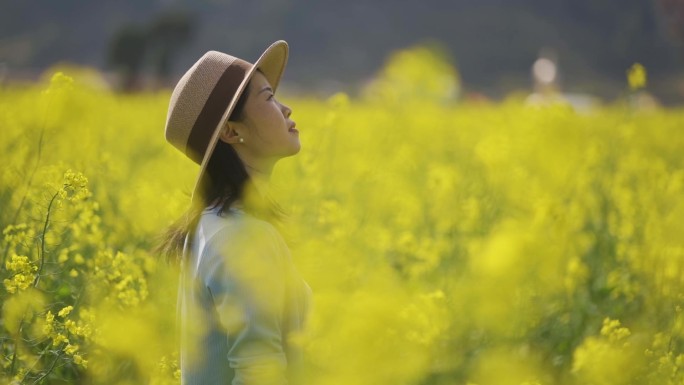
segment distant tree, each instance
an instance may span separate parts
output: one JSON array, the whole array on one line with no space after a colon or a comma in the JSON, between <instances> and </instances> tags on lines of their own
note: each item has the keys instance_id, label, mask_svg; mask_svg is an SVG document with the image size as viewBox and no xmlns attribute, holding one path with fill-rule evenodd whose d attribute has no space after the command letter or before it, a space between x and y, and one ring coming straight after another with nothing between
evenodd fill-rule
<instances>
[{"instance_id":1,"label":"distant tree","mask_svg":"<svg viewBox=\"0 0 684 385\"><path fill-rule=\"evenodd\" d=\"M179 50L189 43L194 33L196 24L195 19L189 12L177 10L164 13L155 19L151 24L149 31L149 38L151 58L151 64L159 82L164 83L168 78L171 72L173 59Z\"/></svg>"},{"instance_id":2,"label":"distant tree","mask_svg":"<svg viewBox=\"0 0 684 385\"><path fill-rule=\"evenodd\" d=\"M147 48L148 38L146 30L136 25L129 24L122 27L116 32L110 41L107 60L107 64L118 72L120 77L120 88L124 91L128 92L133 91L139 87L140 77L140 73L145 60L145 53Z\"/></svg>"},{"instance_id":3,"label":"distant tree","mask_svg":"<svg viewBox=\"0 0 684 385\"><path fill-rule=\"evenodd\" d=\"M601 52L596 52L606 58L606 69L610 70L623 65L634 57L645 56L656 53L652 49L657 34L656 21L656 7L652 1L636 0L565 0L565 9L576 25L590 30L595 34L604 36L606 47L601 48ZM582 44L581 40L576 42Z\"/></svg>"},{"instance_id":4,"label":"distant tree","mask_svg":"<svg viewBox=\"0 0 684 385\"><path fill-rule=\"evenodd\" d=\"M684 0L657 0L658 3L662 11L663 18L665 19L666 26L668 31L673 38L677 40L681 47L684 47Z\"/></svg>"},{"instance_id":5,"label":"distant tree","mask_svg":"<svg viewBox=\"0 0 684 385\"><path fill-rule=\"evenodd\" d=\"M120 89L126 92L134 91L140 87L140 77L143 70L149 64L159 83L165 83L171 72L173 60L179 50L189 43L194 33L195 27L195 19L188 11L170 11L160 15L145 26L128 24L121 27L111 38L108 51L107 64L118 72L120 77Z\"/></svg>"}]
</instances>

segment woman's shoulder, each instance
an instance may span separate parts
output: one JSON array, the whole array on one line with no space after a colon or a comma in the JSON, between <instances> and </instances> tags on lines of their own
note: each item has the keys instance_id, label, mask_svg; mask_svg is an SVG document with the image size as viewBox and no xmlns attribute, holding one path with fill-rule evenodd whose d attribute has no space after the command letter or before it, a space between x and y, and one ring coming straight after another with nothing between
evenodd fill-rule
<instances>
[{"instance_id":1,"label":"woman's shoulder","mask_svg":"<svg viewBox=\"0 0 684 385\"><path fill-rule=\"evenodd\" d=\"M204 210L200 221L205 233L206 243L214 245L231 244L235 246L243 244L252 245L253 247L264 246L269 243L272 246L283 246L283 239L274 225L267 221L252 215L240 209L231 208L223 212L217 209Z\"/></svg>"},{"instance_id":2,"label":"woman's shoulder","mask_svg":"<svg viewBox=\"0 0 684 385\"><path fill-rule=\"evenodd\" d=\"M289 260L289 249L283 243L274 227L268 222L243 212L230 211L225 213L215 212L204 212L199 223L198 258L196 265L199 279L206 285L213 288L226 284L227 277L234 281L238 277L247 278L254 282L262 282L266 280L274 281L287 265Z\"/></svg>"}]
</instances>

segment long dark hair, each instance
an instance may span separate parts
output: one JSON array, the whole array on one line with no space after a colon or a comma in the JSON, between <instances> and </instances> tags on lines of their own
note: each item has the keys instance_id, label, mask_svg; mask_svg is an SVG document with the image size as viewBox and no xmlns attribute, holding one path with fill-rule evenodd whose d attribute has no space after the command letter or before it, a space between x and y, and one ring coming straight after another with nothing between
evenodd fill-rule
<instances>
[{"instance_id":1,"label":"long dark hair","mask_svg":"<svg viewBox=\"0 0 684 385\"><path fill-rule=\"evenodd\" d=\"M208 162L205 175L202 179L197 191L198 197L195 203L159 236L158 242L153 251L156 255L160 255L168 261L180 261L186 236L190 235L190 244L192 240L192 235L202 212L206 208L220 208L221 213L227 212L232 204L239 200L243 200L243 209L248 213L277 225L285 218L285 214L281 207L269 196L260 196L256 189L251 188L251 181L244 165L237 153L231 145L219 139ZM249 83L239 98L229 118L230 121L241 121L244 117L244 106L249 95Z\"/></svg>"}]
</instances>

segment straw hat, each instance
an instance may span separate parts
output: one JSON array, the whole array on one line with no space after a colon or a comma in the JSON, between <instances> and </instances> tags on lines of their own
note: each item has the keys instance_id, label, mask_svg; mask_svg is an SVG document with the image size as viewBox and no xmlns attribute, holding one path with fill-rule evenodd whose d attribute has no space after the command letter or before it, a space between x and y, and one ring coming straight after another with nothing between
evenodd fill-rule
<instances>
[{"instance_id":1,"label":"straw hat","mask_svg":"<svg viewBox=\"0 0 684 385\"><path fill-rule=\"evenodd\" d=\"M197 198L196 193L212 153L216 146L221 130L225 125L239 98L257 69L261 70L275 92L287 62L289 49L287 42L279 39L266 49L254 64L222 52L210 51L205 54L184 74L175 87L171 96L167 117L165 131L165 139L200 166L200 170L193 187L192 198L193 203Z\"/></svg>"}]
</instances>

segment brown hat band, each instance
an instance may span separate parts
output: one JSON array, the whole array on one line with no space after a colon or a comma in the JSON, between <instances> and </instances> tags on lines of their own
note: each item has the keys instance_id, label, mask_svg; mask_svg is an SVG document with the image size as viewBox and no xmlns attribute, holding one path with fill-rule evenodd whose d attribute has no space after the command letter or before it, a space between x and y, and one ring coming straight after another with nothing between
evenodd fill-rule
<instances>
[{"instance_id":1,"label":"brown hat band","mask_svg":"<svg viewBox=\"0 0 684 385\"><path fill-rule=\"evenodd\" d=\"M238 89L245 77L245 74L251 69L252 65L240 59L235 59L226 69L221 76L212 90L207 100L193 126L188 139L185 153L196 163L201 164L211 139L219 123L224 112L225 112L234 96L240 98L236 94Z\"/></svg>"}]
</instances>

